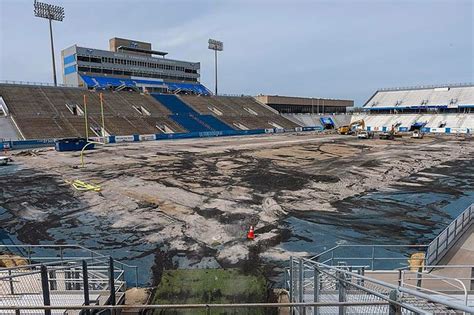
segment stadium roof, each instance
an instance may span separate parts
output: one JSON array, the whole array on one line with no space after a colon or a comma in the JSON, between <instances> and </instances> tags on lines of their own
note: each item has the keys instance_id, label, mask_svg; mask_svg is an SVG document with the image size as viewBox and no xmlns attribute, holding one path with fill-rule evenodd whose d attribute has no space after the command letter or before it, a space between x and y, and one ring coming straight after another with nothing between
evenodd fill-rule
<instances>
[{"instance_id":1,"label":"stadium roof","mask_svg":"<svg viewBox=\"0 0 474 315\"><path fill-rule=\"evenodd\" d=\"M148 50L140 48L129 47L125 46L120 46L119 45L118 50L122 50L136 52L145 53L155 55L165 56L169 53L160 51L152 50Z\"/></svg>"}]
</instances>

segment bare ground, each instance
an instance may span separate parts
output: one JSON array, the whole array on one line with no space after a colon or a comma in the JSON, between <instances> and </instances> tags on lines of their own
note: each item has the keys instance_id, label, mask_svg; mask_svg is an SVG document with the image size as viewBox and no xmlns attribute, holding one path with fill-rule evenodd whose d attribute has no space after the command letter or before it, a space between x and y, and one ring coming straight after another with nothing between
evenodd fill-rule
<instances>
[{"instance_id":1,"label":"bare ground","mask_svg":"<svg viewBox=\"0 0 474 315\"><path fill-rule=\"evenodd\" d=\"M0 217L0 225L24 243L39 243L45 241L60 243L78 243L99 248L124 250L124 243L131 256L147 255L157 250L169 254L168 258L176 268L234 266L253 258L286 260L290 253L274 248L290 233L279 223L292 212L313 211L337 211L335 203L349 197L384 188L403 178L427 168L474 154L473 141L451 137L413 139L405 138L394 141L372 140L359 140L350 136L303 134L285 134L268 136L218 138L195 140L148 142L101 147L86 154L86 168L79 168L79 153L59 153L52 150L41 150L34 156L18 154L12 158L19 169L0 176L0 206L7 210L8 215ZM101 193L76 191L67 183L76 179L101 185ZM257 239L253 241L246 241L246 233L250 225L256 226Z\"/></svg>"}]
</instances>

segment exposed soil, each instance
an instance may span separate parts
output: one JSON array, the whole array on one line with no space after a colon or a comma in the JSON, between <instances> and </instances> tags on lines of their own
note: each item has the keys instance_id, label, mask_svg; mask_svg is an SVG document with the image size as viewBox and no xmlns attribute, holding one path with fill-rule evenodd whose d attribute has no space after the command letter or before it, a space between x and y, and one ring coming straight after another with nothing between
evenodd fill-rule
<instances>
[{"instance_id":1,"label":"exposed soil","mask_svg":"<svg viewBox=\"0 0 474 315\"><path fill-rule=\"evenodd\" d=\"M354 218L345 216L346 203L352 197L396 184L407 185L400 180L446 162L474 156L473 141L446 137L417 139L402 138L395 141L371 140L359 140L351 136L305 134L297 136L284 134L261 137L240 137L154 142L108 146L86 153L86 168L79 168L79 153L59 153L49 149L35 151L35 155L13 153L15 169L0 176L0 212L0 227L23 243L78 243L97 250L109 250L117 259L138 260L155 255L154 275L157 279L164 268L217 267L246 266L257 263L263 254L266 260L283 260L291 254L275 247L294 236L286 220L290 216L310 221L315 220L311 213L318 213L317 222L343 222ZM80 192L73 189L68 182L77 179L102 186L102 192ZM255 226L257 237L255 241L247 241L246 234L251 225ZM363 222L353 222L360 232L366 229ZM144 283L150 274L143 270Z\"/></svg>"}]
</instances>

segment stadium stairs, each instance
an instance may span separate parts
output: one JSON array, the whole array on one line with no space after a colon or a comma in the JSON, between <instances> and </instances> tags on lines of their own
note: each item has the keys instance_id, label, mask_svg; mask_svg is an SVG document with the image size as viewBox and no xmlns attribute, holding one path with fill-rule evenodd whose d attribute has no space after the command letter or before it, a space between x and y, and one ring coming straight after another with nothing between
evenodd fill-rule
<instances>
[{"instance_id":1,"label":"stadium stairs","mask_svg":"<svg viewBox=\"0 0 474 315\"><path fill-rule=\"evenodd\" d=\"M154 98L171 112L170 118L186 129L191 132L221 131L234 129L232 128L212 115L203 115L196 111L177 96L176 95L162 94L152 94Z\"/></svg>"}]
</instances>

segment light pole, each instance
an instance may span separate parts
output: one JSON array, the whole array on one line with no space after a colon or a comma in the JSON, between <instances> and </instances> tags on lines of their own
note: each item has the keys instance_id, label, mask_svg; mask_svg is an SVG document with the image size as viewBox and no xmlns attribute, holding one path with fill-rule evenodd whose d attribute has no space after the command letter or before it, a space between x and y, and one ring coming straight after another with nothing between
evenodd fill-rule
<instances>
[{"instance_id":1,"label":"light pole","mask_svg":"<svg viewBox=\"0 0 474 315\"><path fill-rule=\"evenodd\" d=\"M217 75L218 71L217 58L217 52L219 51L223 51L223 42L212 39L209 39L208 42L208 48L215 51L215 95L219 94L218 93L218 82Z\"/></svg>"},{"instance_id":2,"label":"light pole","mask_svg":"<svg viewBox=\"0 0 474 315\"><path fill-rule=\"evenodd\" d=\"M54 46L53 42L52 23L53 20L58 21L63 21L65 15L63 7L49 4L41 2L34 0L34 15L37 17L44 18L49 20L50 37L51 45L52 61L53 71L53 75L54 85L57 86L57 81L55 63Z\"/></svg>"}]
</instances>

